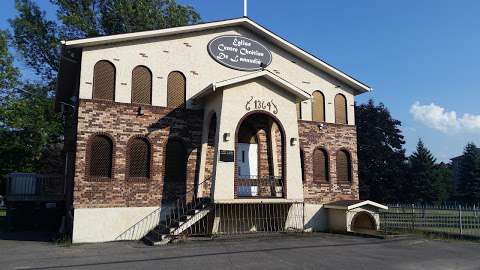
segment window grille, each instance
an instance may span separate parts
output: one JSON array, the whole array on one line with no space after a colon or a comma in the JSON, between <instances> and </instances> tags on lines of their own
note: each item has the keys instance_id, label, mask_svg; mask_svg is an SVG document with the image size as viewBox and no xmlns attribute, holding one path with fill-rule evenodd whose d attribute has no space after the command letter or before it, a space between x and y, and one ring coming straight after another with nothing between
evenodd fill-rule
<instances>
[{"instance_id":1,"label":"window grille","mask_svg":"<svg viewBox=\"0 0 480 270\"><path fill-rule=\"evenodd\" d=\"M336 159L336 167L337 181L340 182L350 182L351 180L351 161L349 153L344 150L340 150L337 154Z\"/></svg>"},{"instance_id":2,"label":"window grille","mask_svg":"<svg viewBox=\"0 0 480 270\"><path fill-rule=\"evenodd\" d=\"M111 178L112 174L112 164L113 144L110 138L106 136L96 136L91 140L90 151L90 176L97 177L104 177Z\"/></svg>"},{"instance_id":3,"label":"window grille","mask_svg":"<svg viewBox=\"0 0 480 270\"><path fill-rule=\"evenodd\" d=\"M335 123L340 124L347 124L347 104L345 96L341 95L342 94L337 94L335 98Z\"/></svg>"},{"instance_id":4,"label":"window grille","mask_svg":"<svg viewBox=\"0 0 480 270\"><path fill-rule=\"evenodd\" d=\"M313 99L312 100L312 120L315 121L324 122L325 120L325 99L323 94L319 91L314 91L312 95Z\"/></svg>"},{"instance_id":5,"label":"window grille","mask_svg":"<svg viewBox=\"0 0 480 270\"><path fill-rule=\"evenodd\" d=\"M315 149L313 155L313 173L314 181L318 181L325 182L329 180L328 158L327 154L324 150L320 149Z\"/></svg>"},{"instance_id":6,"label":"window grille","mask_svg":"<svg viewBox=\"0 0 480 270\"><path fill-rule=\"evenodd\" d=\"M150 165L151 151L149 142L145 139L141 138L136 138L131 141L129 148L129 154L128 152L129 164L128 173L129 177L135 177L150 178Z\"/></svg>"},{"instance_id":7,"label":"window grille","mask_svg":"<svg viewBox=\"0 0 480 270\"><path fill-rule=\"evenodd\" d=\"M184 75L181 72L175 71L170 73L168 77L167 88L167 107L176 108L185 108L186 92L186 80Z\"/></svg>"},{"instance_id":8,"label":"window grille","mask_svg":"<svg viewBox=\"0 0 480 270\"><path fill-rule=\"evenodd\" d=\"M143 104L151 104L152 88L152 76L150 71L147 67L143 66L138 66L133 69L132 74L132 103Z\"/></svg>"},{"instance_id":9,"label":"window grille","mask_svg":"<svg viewBox=\"0 0 480 270\"><path fill-rule=\"evenodd\" d=\"M115 68L113 64L105 60L101 60L95 64L94 68L93 87L93 99L109 100L112 101L114 100L115 88Z\"/></svg>"}]
</instances>

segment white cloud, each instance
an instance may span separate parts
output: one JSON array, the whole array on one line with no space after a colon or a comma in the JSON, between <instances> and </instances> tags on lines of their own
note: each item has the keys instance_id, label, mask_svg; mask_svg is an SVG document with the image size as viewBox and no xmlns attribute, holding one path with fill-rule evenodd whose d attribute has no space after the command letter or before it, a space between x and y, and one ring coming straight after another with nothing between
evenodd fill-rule
<instances>
[{"instance_id":1,"label":"white cloud","mask_svg":"<svg viewBox=\"0 0 480 270\"><path fill-rule=\"evenodd\" d=\"M455 111L445 111L445 109L433 103L426 105L422 105L418 102L416 102L410 107L410 112L415 120L427 126L441 131L445 133L454 133L467 132L480 133L480 115L463 114L460 118Z\"/></svg>"}]
</instances>

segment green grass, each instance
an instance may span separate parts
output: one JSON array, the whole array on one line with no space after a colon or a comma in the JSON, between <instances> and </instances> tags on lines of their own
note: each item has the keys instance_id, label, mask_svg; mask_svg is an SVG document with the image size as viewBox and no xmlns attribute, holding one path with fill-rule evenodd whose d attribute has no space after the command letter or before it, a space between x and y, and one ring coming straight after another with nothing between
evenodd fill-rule
<instances>
[{"instance_id":1,"label":"green grass","mask_svg":"<svg viewBox=\"0 0 480 270\"><path fill-rule=\"evenodd\" d=\"M6 215L6 210L0 210L0 217L5 217Z\"/></svg>"}]
</instances>

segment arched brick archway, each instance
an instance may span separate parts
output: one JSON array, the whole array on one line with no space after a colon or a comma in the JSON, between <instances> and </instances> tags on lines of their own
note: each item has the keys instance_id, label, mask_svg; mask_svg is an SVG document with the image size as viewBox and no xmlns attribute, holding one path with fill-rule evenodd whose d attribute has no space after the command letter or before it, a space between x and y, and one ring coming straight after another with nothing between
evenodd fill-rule
<instances>
[{"instance_id":1,"label":"arched brick archway","mask_svg":"<svg viewBox=\"0 0 480 270\"><path fill-rule=\"evenodd\" d=\"M239 122L236 130L235 139L235 197L283 197L285 193L285 173L286 169L285 162L286 145L285 132L283 127L279 120L273 115L267 112L261 111L254 111L245 115Z\"/></svg>"},{"instance_id":2,"label":"arched brick archway","mask_svg":"<svg viewBox=\"0 0 480 270\"><path fill-rule=\"evenodd\" d=\"M351 227L353 232L354 231L367 231L365 230L372 231L377 229L375 228L377 228L375 219L370 213L363 211L358 213L353 217Z\"/></svg>"}]
</instances>

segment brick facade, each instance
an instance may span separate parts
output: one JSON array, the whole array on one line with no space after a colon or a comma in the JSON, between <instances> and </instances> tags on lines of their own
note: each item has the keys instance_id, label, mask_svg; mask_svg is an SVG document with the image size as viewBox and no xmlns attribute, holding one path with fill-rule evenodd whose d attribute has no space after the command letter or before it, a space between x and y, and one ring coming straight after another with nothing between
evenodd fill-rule
<instances>
[{"instance_id":1,"label":"brick facade","mask_svg":"<svg viewBox=\"0 0 480 270\"><path fill-rule=\"evenodd\" d=\"M182 141L187 149L186 184L185 190L193 190L200 167L199 162L203 120L203 110L177 110L153 106L142 106L144 115L138 113L139 106L108 101L80 100L78 114L78 129L76 151L74 189L74 208L120 207L139 207L158 206L166 196L163 182L166 146L169 139L177 139ZM317 122L298 120L300 146L303 152L304 180L304 193L305 203L323 203L346 199L358 199L357 155L356 134L356 126L341 125L325 123L321 130ZM95 179L88 176L89 142L94 135L106 135L113 140L113 162L111 179ZM129 179L126 175L128 141L136 137L147 138L151 146L151 177L147 179ZM281 176L283 168L281 164L283 159L280 131L275 130L272 142L268 143L266 130L260 129L257 135L259 147L259 175L265 176L273 173L272 162L278 162L278 170ZM329 183L313 181L312 153L318 147L327 151L329 160ZM347 150L351 157L352 169L352 183L337 183L335 167L336 152L342 149ZM214 150L213 143L214 126L212 126L208 140L206 159L205 177L211 176L213 167ZM272 143L277 145L277 156L269 159L267 153L272 149L267 149ZM211 185L205 185L207 191Z\"/></svg>"},{"instance_id":2,"label":"brick facade","mask_svg":"<svg viewBox=\"0 0 480 270\"><path fill-rule=\"evenodd\" d=\"M299 120L299 137L301 150L303 151L304 175L304 200L308 203L326 203L339 200L359 199L358 180L357 143L356 126L323 123L323 128L319 128L319 122ZM330 175L328 183L313 181L313 151L317 148L323 148L328 154L329 175ZM351 183L337 183L335 163L336 165L336 152L342 149L346 150L350 154L352 167L352 179Z\"/></svg>"},{"instance_id":3,"label":"brick facade","mask_svg":"<svg viewBox=\"0 0 480 270\"><path fill-rule=\"evenodd\" d=\"M199 167L197 163L199 159L203 117L203 111L183 110L174 110L167 108L144 105L144 115L138 115L139 106L108 101L80 100L78 111L78 127L76 151L74 189L74 208L112 207L136 207L159 206L166 191L163 190L163 180L165 157L165 147L169 138L179 139L183 142L187 150L187 179L186 190L192 190ZM108 135L114 142L113 157L112 178L99 180L89 178L87 173L88 163L88 141L96 134ZM126 161L127 143L132 137L142 136L148 139L151 144L152 155L150 179L139 181L126 178Z\"/></svg>"}]
</instances>

